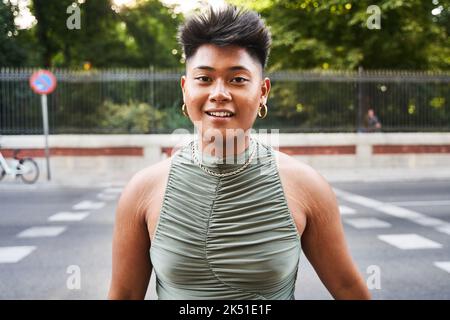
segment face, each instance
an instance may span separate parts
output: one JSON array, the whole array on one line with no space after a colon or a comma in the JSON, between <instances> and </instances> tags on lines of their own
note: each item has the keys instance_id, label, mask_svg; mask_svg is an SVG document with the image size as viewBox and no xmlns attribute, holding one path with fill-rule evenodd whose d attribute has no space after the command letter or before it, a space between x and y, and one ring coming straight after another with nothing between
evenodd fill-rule
<instances>
[{"instance_id":1,"label":"face","mask_svg":"<svg viewBox=\"0 0 450 320\"><path fill-rule=\"evenodd\" d=\"M187 108L187 113L197 129L202 136L209 132L220 133L225 142L235 131L246 132L251 129L257 116L259 105L266 104L270 88L270 82L268 78L262 79L262 68L258 61L250 55L244 48L235 46L220 47L206 43L198 48L196 54L187 61L186 68L186 75L182 76L181 81L184 102ZM219 114L211 115L214 111L224 110L233 114L230 116L224 117Z\"/></svg>"}]
</instances>

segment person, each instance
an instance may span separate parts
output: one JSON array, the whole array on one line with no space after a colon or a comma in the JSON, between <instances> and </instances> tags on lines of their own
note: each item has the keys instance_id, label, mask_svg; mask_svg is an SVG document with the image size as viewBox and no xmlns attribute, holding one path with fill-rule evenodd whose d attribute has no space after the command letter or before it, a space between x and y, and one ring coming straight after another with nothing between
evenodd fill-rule
<instances>
[{"instance_id":1,"label":"person","mask_svg":"<svg viewBox=\"0 0 450 320\"><path fill-rule=\"evenodd\" d=\"M369 108L367 114L366 118L366 122L367 132L374 132L381 131L381 123L378 118L375 114L374 110L371 108Z\"/></svg>"},{"instance_id":2,"label":"person","mask_svg":"<svg viewBox=\"0 0 450 320\"><path fill-rule=\"evenodd\" d=\"M112 275L108 299L144 299L153 269L156 277L156 292L159 299L295 299L295 288L300 257L302 250L331 294L335 299L368 299L371 295L348 250L335 194L325 179L312 168L260 141L250 133L255 120L262 121L268 114L267 101L271 85L270 79L263 76L271 43L271 35L263 20L256 12L231 5L217 9L210 8L189 18L179 30L178 38L186 56L186 73L180 78L184 103L181 111L193 122L196 132L192 141L183 145L171 156L137 172L124 189L118 202L113 239Z\"/></svg>"}]
</instances>

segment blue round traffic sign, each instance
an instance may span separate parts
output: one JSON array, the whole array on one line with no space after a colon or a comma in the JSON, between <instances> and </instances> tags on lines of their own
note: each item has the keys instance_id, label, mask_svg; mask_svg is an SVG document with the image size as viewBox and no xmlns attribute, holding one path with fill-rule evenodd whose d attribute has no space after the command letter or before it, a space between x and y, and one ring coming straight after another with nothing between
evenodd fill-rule
<instances>
[{"instance_id":1,"label":"blue round traffic sign","mask_svg":"<svg viewBox=\"0 0 450 320\"><path fill-rule=\"evenodd\" d=\"M42 94L48 94L52 92L53 92L56 87L56 78L52 72L45 70L40 70L34 73L33 73L31 77L30 78L30 85L32 89L35 93Z\"/></svg>"}]
</instances>

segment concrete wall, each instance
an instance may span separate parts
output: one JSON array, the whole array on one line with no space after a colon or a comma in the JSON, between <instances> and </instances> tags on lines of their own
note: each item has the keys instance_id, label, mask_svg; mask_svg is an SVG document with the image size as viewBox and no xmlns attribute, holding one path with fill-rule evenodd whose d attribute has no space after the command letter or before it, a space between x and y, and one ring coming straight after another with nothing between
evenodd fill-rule
<instances>
[{"instance_id":1,"label":"concrete wall","mask_svg":"<svg viewBox=\"0 0 450 320\"><path fill-rule=\"evenodd\" d=\"M450 168L450 133L350 133L324 134L303 134L255 135L255 137L304 162L319 170L341 169L354 170L366 168L410 168L414 169L429 168ZM194 135L163 134L161 135L53 135L49 137L51 173L53 182L70 185L75 184L84 185L115 182L124 183L137 171L167 157L170 153L191 140ZM45 181L47 176L44 152L44 136L2 136L0 140L1 150L5 157L10 157L14 148L22 149L21 156L31 156L35 158L41 170L40 180Z\"/></svg>"}]
</instances>

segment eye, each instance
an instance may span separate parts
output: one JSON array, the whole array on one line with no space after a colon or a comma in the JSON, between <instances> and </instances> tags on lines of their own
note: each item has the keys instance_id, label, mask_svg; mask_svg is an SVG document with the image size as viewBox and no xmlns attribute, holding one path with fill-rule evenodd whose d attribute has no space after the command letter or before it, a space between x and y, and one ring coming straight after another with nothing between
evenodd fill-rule
<instances>
[{"instance_id":1,"label":"eye","mask_svg":"<svg viewBox=\"0 0 450 320\"><path fill-rule=\"evenodd\" d=\"M211 79L209 77L205 76L201 76L194 79L199 80L202 82L207 82Z\"/></svg>"},{"instance_id":2,"label":"eye","mask_svg":"<svg viewBox=\"0 0 450 320\"><path fill-rule=\"evenodd\" d=\"M243 83L247 81L248 81L248 80L242 77L236 77L232 79L232 81L234 80L238 80L235 82L239 83Z\"/></svg>"}]
</instances>

